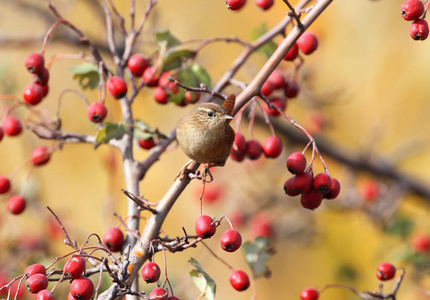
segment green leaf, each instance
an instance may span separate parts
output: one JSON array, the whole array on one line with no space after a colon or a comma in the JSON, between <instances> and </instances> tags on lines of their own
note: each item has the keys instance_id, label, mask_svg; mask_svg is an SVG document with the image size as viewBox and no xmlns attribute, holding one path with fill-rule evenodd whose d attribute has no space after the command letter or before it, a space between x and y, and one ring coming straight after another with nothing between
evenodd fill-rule
<instances>
[{"instance_id":1,"label":"green leaf","mask_svg":"<svg viewBox=\"0 0 430 300\"><path fill-rule=\"evenodd\" d=\"M142 121L138 120L135 120L134 123L133 138L136 139L141 139L145 140L151 137L154 137L155 135L151 127Z\"/></svg>"},{"instance_id":2,"label":"green leaf","mask_svg":"<svg viewBox=\"0 0 430 300\"><path fill-rule=\"evenodd\" d=\"M195 258L190 258L189 262L196 268L190 271L190 277L191 275L193 281L196 286L207 299L212 300L215 298L216 288L216 284L214 280L205 272L199 262L194 259Z\"/></svg>"},{"instance_id":3,"label":"green leaf","mask_svg":"<svg viewBox=\"0 0 430 300\"><path fill-rule=\"evenodd\" d=\"M188 59L193 59L196 55L195 51L185 49L185 50L172 51L168 51L166 54L163 59L162 65L162 69L163 71L167 71L175 69L181 67L184 61Z\"/></svg>"},{"instance_id":4,"label":"green leaf","mask_svg":"<svg viewBox=\"0 0 430 300\"><path fill-rule=\"evenodd\" d=\"M253 273L253 277L256 278L264 276L264 277L269 278L271 274L271 272L266 264L268 260L272 257L275 252L273 248L270 245L270 238L258 237L252 242L245 242L242 246L242 251L246 262L247 262Z\"/></svg>"},{"instance_id":5,"label":"green leaf","mask_svg":"<svg viewBox=\"0 0 430 300\"><path fill-rule=\"evenodd\" d=\"M181 44L181 43L176 37L171 34L169 30L165 30L167 31L158 31L154 33L154 38L156 42L160 47L164 47L169 48L177 46Z\"/></svg>"},{"instance_id":6,"label":"green leaf","mask_svg":"<svg viewBox=\"0 0 430 300\"><path fill-rule=\"evenodd\" d=\"M205 83L210 89L211 85L211 79L209 75L203 67L197 64L194 64L190 66L191 71L193 72L196 77L199 84L200 86L200 83Z\"/></svg>"},{"instance_id":7,"label":"green leaf","mask_svg":"<svg viewBox=\"0 0 430 300\"><path fill-rule=\"evenodd\" d=\"M414 227L414 221L409 218L405 216L398 216L390 223L389 223L385 229L386 233L392 235L402 238L408 238L412 232Z\"/></svg>"},{"instance_id":8,"label":"green leaf","mask_svg":"<svg viewBox=\"0 0 430 300\"><path fill-rule=\"evenodd\" d=\"M96 137L96 142L95 146L96 148L100 145L104 143L108 143L110 140L115 139L120 139L126 132L126 128L124 124L118 123L119 124L111 123L105 123L103 127L98 130L95 137Z\"/></svg>"},{"instance_id":9,"label":"green leaf","mask_svg":"<svg viewBox=\"0 0 430 300\"><path fill-rule=\"evenodd\" d=\"M92 63L87 62L73 67L68 70L74 75L73 78L78 80L80 85L84 90L88 88L93 89L97 88L99 83L99 74L98 69L96 65Z\"/></svg>"},{"instance_id":10,"label":"green leaf","mask_svg":"<svg viewBox=\"0 0 430 300\"><path fill-rule=\"evenodd\" d=\"M278 47L278 45L271 40L264 44L256 50L257 52L262 53L268 58L272 56L274 52ZM265 24L263 22L259 27L252 30L251 33L251 38L254 42L256 40L267 32L268 30Z\"/></svg>"}]
</instances>

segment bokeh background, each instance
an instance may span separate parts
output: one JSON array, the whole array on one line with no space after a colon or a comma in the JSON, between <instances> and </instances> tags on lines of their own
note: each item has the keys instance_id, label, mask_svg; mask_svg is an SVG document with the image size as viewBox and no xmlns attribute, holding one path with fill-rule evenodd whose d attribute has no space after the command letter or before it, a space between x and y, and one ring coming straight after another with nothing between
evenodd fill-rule
<instances>
[{"instance_id":1,"label":"bokeh background","mask_svg":"<svg viewBox=\"0 0 430 300\"><path fill-rule=\"evenodd\" d=\"M370 173L363 173L326 156L331 174L342 182L342 191L339 198L312 211L303 209L296 198L287 197L281 186L290 175L284 165L289 153L302 150L305 145L294 145L284 138L285 150L279 159L237 162L231 161L214 173L216 180L207 187L223 192L217 200L204 205L204 213L218 217L244 215L246 220L236 228L249 240L255 232L252 216L258 214L269 219L273 232L272 243L277 252L268 263L273 276L254 280L253 288L241 293L234 291L228 283L229 270L212 257L203 247L167 255L168 273L176 293L184 299L197 299L199 294L187 273L192 269L187 259L194 256L217 283L217 299L250 299L255 288L258 299L299 299L300 290L309 286L320 288L329 283L347 284L361 290L377 290L379 283L375 275L377 264L387 261L406 268L406 275L398 295L399 299L427 299L424 290L430 290L428 267L429 253L415 253L412 243L416 237L430 235L428 200L402 189L401 182L393 182ZM310 28L319 38L318 51L305 58L298 76L302 89L298 97L288 103L287 113L334 147L377 161L383 159L419 182L430 184L430 160L429 143L430 117L429 87L430 41L414 42L409 35L409 24L400 17L401 0L355 1L334 1ZM81 244L89 233L102 234L108 228L119 224L113 213L126 217L126 198L120 191L124 186L118 152L105 146L95 149L90 145L68 144L54 154L48 166L32 170L27 187L28 208L21 216L12 216L4 209L0 211L1 271L11 277L21 274L29 263L40 262L48 265L58 256L68 253L71 249L64 245L46 206L51 207L62 220L72 238ZM223 1L179 0L160 1L136 45L136 51L148 55L157 50L152 37L154 30L169 30L182 41L223 36L251 41L251 31L264 23L270 29L286 15L286 5L280 0L267 12L260 11L251 0L239 13L227 10ZM46 15L50 15L44 1L0 1L0 92L19 96L31 80L23 63L29 53L39 51L47 28ZM18 193L26 179L30 165L22 165L37 145L51 145L49 141L36 140L28 131L18 138L4 138L0 145L0 174L8 176L14 172L13 184ZM179 148L171 147L148 173L140 187L146 199L156 202L164 195L180 168L188 159ZM63 1L51 1L65 17L98 43L105 43L105 31L103 15L96 1ZM143 90L134 107L135 116L166 134L173 129L178 119L192 108L173 105L160 106L152 99L152 90ZM183 235L182 226L191 233L199 210L200 182L193 182L177 201L163 229L170 237ZM239 45L220 42L204 48L197 59L216 83L242 50ZM50 115L54 116L59 94L66 88L80 89L69 70L81 61L60 58L51 65L50 93L43 103ZM64 130L95 134L96 128L87 118L84 102L72 92L63 96L60 114ZM63 42L59 32L47 46L45 58L58 54L77 54L86 48ZM217 243L225 224L207 244L219 255L235 267L248 270L240 252L225 254ZM265 62L265 57L257 52L235 78L248 83ZM322 294L320 299L359 299L346 289L332 288ZM121 116L118 103L108 97L108 121L117 122ZM255 125L253 135L261 141L271 134L266 125ZM114 1L122 14L128 15L128 1ZM372 184L377 186L376 197L362 196ZM97 100L97 91L83 91L91 102ZM149 154L136 145L135 153L140 160ZM0 100L2 113L12 104L10 100ZM240 127L247 138L251 138L245 119ZM142 15L146 1L138 1L138 17ZM293 65L284 61L279 67L288 71ZM18 108L15 115L24 116L26 111ZM384 288L388 292L394 285L388 281ZM162 265L162 257L159 253L154 260ZM107 53L102 55L113 69ZM316 162L316 170L323 171L322 165ZM8 196L1 196L4 207Z\"/></svg>"}]
</instances>

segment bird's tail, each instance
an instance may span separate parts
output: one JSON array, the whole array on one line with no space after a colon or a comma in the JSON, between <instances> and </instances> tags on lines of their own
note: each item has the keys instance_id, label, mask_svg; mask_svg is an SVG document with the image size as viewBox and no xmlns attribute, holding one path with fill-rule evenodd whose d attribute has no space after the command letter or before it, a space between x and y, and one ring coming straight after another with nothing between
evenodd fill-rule
<instances>
[{"instance_id":1,"label":"bird's tail","mask_svg":"<svg viewBox=\"0 0 430 300\"><path fill-rule=\"evenodd\" d=\"M224 102L222 106L226 111L228 115L231 115L233 113L233 109L235 104L236 96L234 94L230 94Z\"/></svg>"}]
</instances>

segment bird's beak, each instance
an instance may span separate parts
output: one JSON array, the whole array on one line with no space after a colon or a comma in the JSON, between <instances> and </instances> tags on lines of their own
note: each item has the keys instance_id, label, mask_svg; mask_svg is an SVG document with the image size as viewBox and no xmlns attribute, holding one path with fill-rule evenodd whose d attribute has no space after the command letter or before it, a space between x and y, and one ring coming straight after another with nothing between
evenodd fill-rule
<instances>
[{"instance_id":1,"label":"bird's beak","mask_svg":"<svg viewBox=\"0 0 430 300\"><path fill-rule=\"evenodd\" d=\"M232 120L233 118L233 117L227 114L226 114L222 117L228 120Z\"/></svg>"}]
</instances>

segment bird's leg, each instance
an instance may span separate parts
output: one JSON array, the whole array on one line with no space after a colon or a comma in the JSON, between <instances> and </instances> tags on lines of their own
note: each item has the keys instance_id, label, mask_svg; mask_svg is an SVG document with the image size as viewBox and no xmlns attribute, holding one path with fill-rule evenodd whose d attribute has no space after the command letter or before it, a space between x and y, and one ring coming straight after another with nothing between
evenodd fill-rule
<instances>
[{"instance_id":1,"label":"bird's leg","mask_svg":"<svg viewBox=\"0 0 430 300\"><path fill-rule=\"evenodd\" d=\"M194 161L195 160L191 160L185 164L181 169L180 171L176 176L174 180L178 179L183 180L187 174L190 174L191 172L188 168Z\"/></svg>"},{"instance_id":2,"label":"bird's leg","mask_svg":"<svg viewBox=\"0 0 430 300\"><path fill-rule=\"evenodd\" d=\"M202 179L205 183L209 183L213 181L214 178L213 177L209 169L211 166L210 162L202 167ZM205 179L209 176L209 180Z\"/></svg>"}]
</instances>

